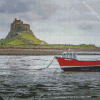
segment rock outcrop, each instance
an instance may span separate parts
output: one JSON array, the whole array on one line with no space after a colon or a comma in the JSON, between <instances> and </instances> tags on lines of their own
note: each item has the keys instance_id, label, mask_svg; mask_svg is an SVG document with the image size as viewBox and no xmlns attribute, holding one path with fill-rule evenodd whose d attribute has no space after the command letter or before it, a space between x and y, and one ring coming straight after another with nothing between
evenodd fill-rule
<instances>
[{"instance_id":1,"label":"rock outcrop","mask_svg":"<svg viewBox=\"0 0 100 100\"><path fill-rule=\"evenodd\" d=\"M26 33L35 37L35 36L32 31L31 32L30 25L28 24L22 24L24 23L20 20L17 20L15 17L15 21L12 23L11 24L10 31L6 37L6 40L13 39L14 39L18 38L21 34Z\"/></svg>"}]
</instances>

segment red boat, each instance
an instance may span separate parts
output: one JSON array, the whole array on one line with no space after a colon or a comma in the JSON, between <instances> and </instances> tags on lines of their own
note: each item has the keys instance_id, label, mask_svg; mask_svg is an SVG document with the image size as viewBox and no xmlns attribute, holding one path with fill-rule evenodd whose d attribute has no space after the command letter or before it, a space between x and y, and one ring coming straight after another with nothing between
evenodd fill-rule
<instances>
[{"instance_id":1,"label":"red boat","mask_svg":"<svg viewBox=\"0 0 100 100\"><path fill-rule=\"evenodd\" d=\"M76 53L70 52L63 52L62 55L62 57L55 57L57 60L62 70L67 71L100 71L100 60L86 60L88 61L84 60L77 60L76 57Z\"/></svg>"}]
</instances>

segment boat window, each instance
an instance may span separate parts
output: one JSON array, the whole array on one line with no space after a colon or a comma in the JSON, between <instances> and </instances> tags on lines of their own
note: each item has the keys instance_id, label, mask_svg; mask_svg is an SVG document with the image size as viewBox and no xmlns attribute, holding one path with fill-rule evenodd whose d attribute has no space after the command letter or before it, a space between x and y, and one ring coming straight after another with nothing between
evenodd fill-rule
<instances>
[{"instance_id":1,"label":"boat window","mask_svg":"<svg viewBox=\"0 0 100 100\"><path fill-rule=\"evenodd\" d=\"M68 59L68 52L66 56Z\"/></svg>"},{"instance_id":2,"label":"boat window","mask_svg":"<svg viewBox=\"0 0 100 100\"><path fill-rule=\"evenodd\" d=\"M73 57L75 60L76 56L76 53L73 53Z\"/></svg>"},{"instance_id":3,"label":"boat window","mask_svg":"<svg viewBox=\"0 0 100 100\"><path fill-rule=\"evenodd\" d=\"M63 52L62 55L63 58L68 58L72 59L72 58L76 59L76 53L71 53Z\"/></svg>"},{"instance_id":4,"label":"boat window","mask_svg":"<svg viewBox=\"0 0 100 100\"><path fill-rule=\"evenodd\" d=\"M66 52L65 54L64 52L62 55L63 58L66 58L67 56Z\"/></svg>"},{"instance_id":5,"label":"boat window","mask_svg":"<svg viewBox=\"0 0 100 100\"><path fill-rule=\"evenodd\" d=\"M68 58L72 58L72 53L69 53L69 54Z\"/></svg>"}]
</instances>

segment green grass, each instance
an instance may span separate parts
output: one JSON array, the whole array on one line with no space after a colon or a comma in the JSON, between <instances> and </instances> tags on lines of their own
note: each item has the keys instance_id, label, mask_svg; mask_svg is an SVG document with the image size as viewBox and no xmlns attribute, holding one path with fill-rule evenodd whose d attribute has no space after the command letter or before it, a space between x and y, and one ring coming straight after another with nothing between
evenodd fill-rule
<instances>
[{"instance_id":1,"label":"green grass","mask_svg":"<svg viewBox=\"0 0 100 100\"><path fill-rule=\"evenodd\" d=\"M41 41L35 37L31 35L27 34L21 34L20 38L22 39L26 39L31 41L32 44L41 44Z\"/></svg>"},{"instance_id":2,"label":"green grass","mask_svg":"<svg viewBox=\"0 0 100 100\"><path fill-rule=\"evenodd\" d=\"M58 48L87 48L89 46L85 45L82 46L78 45L51 45L47 47Z\"/></svg>"},{"instance_id":3,"label":"green grass","mask_svg":"<svg viewBox=\"0 0 100 100\"><path fill-rule=\"evenodd\" d=\"M8 45L21 45L21 44L28 45L29 44L30 45L30 44L41 44L43 42L40 40L38 38L34 37L35 36L29 35L29 34L22 33L17 39L13 39L12 41L10 38L9 40L2 40L2 41L0 41L0 44L4 43L3 44L6 44L7 45L8 44ZM48 44L46 42L44 44ZM26 42L25 40L27 40ZM27 41L28 41L28 42Z\"/></svg>"},{"instance_id":4,"label":"green grass","mask_svg":"<svg viewBox=\"0 0 100 100\"><path fill-rule=\"evenodd\" d=\"M3 44L1 43L6 44L12 40L3 40L1 42L0 40L0 44Z\"/></svg>"},{"instance_id":5,"label":"green grass","mask_svg":"<svg viewBox=\"0 0 100 100\"><path fill-rule=\"evenodd\" d=\"M28 44L24 44L23 42L23 45L21 41L16 39L17 40L12 41L5 45L0 45L0 47L6 47L11 48L9 47L13 48L17 48L15 47L20 48L56 48L61 49L74 48L84 48L91 49L95 48L95 46L91 46L87 45L86 46L74 45L65 45L67 46L62 45L58 46L60 45L40 45Z\"/></svg>"},{"instance_id":6,"label":"green grass","mask_svg":"<svg viewBox=\"0 0 100 100\"><path fill-rule=\"evenodd\" d=\"M16 40L13 40L7 43L8 44L12 45L16 45L25 44L21 41L23 40L14 39Z\"/></svg>"},{"instance_id":7,"label":"green grass","mask_svg":"<svg viewBox=\"0 0 100 100\"><path fill-rule=\"evenodd\" d=\"M84 45L86 44L82 45L66 45L68 44L64 45L65 44L57 45L50 45L45 42L44 45L39 45L35 46L34 44L41 44L42 42L42 41L35 37L29 34L23 33L19 36L19 37L13 40L9 39L11 40L2 40L1 39L0 44L4 43L2 44L4 45L0 45L0 47L12 47L27 48L65 48L63 49L70 48L95 48L95 46L93 45ZM29 42L28 42L24 40L29 40Z\"/></svg>"}]
</instances>

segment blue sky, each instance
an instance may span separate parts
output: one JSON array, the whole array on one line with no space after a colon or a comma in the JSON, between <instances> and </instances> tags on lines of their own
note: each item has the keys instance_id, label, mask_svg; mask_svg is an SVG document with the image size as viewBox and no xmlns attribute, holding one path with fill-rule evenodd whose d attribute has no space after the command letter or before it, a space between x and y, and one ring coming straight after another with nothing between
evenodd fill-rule
<instances>
[{"instance_id":1,"label":"blue sky","mask_svg":"<svg viewBox=\"0 0 100 100\"><path fill-rule=\"evenodd\" d=\"M100 46L100 17L99 19L100 11L100 1L98 0L55 0L0 0L0 38L5 38L10 30L10 23L12 23L13 22L15 18L23 20L24 23L26 23L30 24L31 28L31 29L36 37L49 43L50 44L72 44L76 45L79 44L95 44L96 46Z\"/></svg>"}]
</instances>

